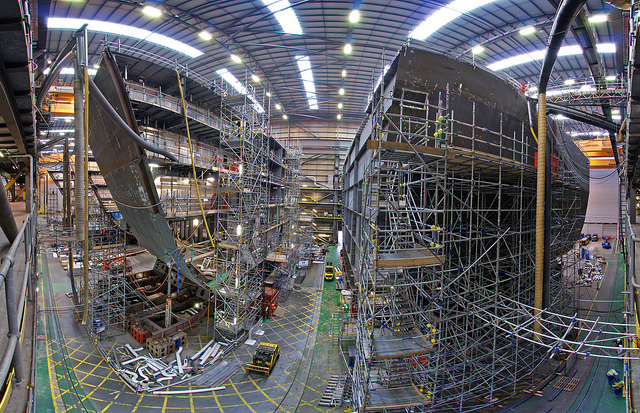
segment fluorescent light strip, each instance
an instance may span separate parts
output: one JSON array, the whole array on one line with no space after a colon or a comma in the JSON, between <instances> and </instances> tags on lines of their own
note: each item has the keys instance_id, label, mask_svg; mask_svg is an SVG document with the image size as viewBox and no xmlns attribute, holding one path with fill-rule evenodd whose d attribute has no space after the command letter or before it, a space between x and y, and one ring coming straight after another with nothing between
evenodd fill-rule
<instances>
[{"instance_id":1,"label":"fluorescent light strip","mask_svg":"<svg viewBox=\"0 0 640 413\"><path fill-rule=\"evenodd\" d=\"M220 76L226 81L240 94L247 95L248 91L244 85L232 74L225 68L221 68L215 72ZM254 103L254 107L258 113L264 113L264 109L253 95L249 95L248 98Z\"/></svg>"},{"instance_id":2,"label":"fluorescent light strip","mask_svg":"<svg viewBox=\"0 0 640 413\"><path fill-rule=\"evenodd\" d=\"M515 56L495 62L487 66L487 68L493 71L499 71L514 66L535 61L544 60L546 53L546 49ZM578 45L574 45L572 46L565 46L560 48L558 56L564 56L577 55L582 53L582 48ZM612 43L597 44L597 51L600 53L615 53L616 49L616 45Z\"/></svg>"},{"instance_id":3,"label":"fluorescent light strip","mask_svg":"<svg viewBox=\"0 0 640 413\"><path fill-rule=\"evenodd\" d=\"M68 68L63 68L60 70L60 74L63 75L73 75L75 72L74 68L70 68L66 67ZM88 68L87 71L90 76L95 76L97 73L97 69L92 68ZM48 67L43 70L43 73L45 76L49 74L51 69L52 68Z\"/></svg>"},{"instance_id":4,"label":"fluorescent light strip","mask_svg":"<svg viewBox=\"0 0 640 413\"><path fill-rule=\"evenodd\" d=\"M410 33L408 37L419 40L424 40L439 29L448 23L465 13L467 13L487 4L492 3L497 0L456 0L441 8L432 14Z\"/></svg>"},{"instance_id":5,"label":"fluorescent light strip","mask_svg":"<svg viewBox=\"0 0 640 413\"><path fill-rule=\"evenodd\" d=\"M308 101L311 110L319 110L317 99L317 97L310 60L308 56L299 55L295 56L298 65Z\"/></svg>"},{"instance_id":6,"label":"fluorescent light strip","mask_svg":"<svg viewBox=\"0 0 640 413\"><path fill-rule=\"evenodd\" d=\"M87 24L87 30L97 32L105 33L130 37L142 40L164 47L171 49L192 58L198 57L204 54L202 51L169 37L146 30L122 24L108 22L104 21L83 19L50 17L47 23L49 29L75 30Z\"/></svg>"},{"instance_id":7,"label":"fluorescent light strip","mask_svg":"<svg viewBox=\"0 0 640 413\"><path fill-rule=\"evenodd\" d=\"M285 33L290 34L302 35L303 32L297 17L288 0L262 0L262 1L274 15Z\"/></svg>"},{"instance_id":8,"label":"fluorescent light strip","mask_svg":"<svg viewBox=\"0 0 640 413\"><path fill-rule=\"evenodd\" d=\"M76 131L73 129L51 129L47 131L47 132L51 134L60 133L73 133Z\"/></svg>"}]
</instances>

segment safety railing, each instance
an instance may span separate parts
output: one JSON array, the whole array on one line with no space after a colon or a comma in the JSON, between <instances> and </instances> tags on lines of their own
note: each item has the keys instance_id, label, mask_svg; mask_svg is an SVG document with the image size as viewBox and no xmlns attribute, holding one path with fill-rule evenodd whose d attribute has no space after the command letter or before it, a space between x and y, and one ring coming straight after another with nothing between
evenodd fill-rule
<instances>
[{"instance_id":1,"label":"safety railing","mask_svg":"<svg viewBox=\"0 0 640 413\"><path fill-rule=\"evenodd\" d=\"M31 214L24 220L17 236L13 242L8 252L2 259L0 267L0 288L4 285L6 300L6 314L8 323L8 335L9 339L0 362L0 382L5 382L10 373L11 368L13 365L16 383L21 383L25 378L25 374L20 344L20 331L28 290L30 300L34 299L34 275L36 220L37 208L34 204L31 209ZM24 260L24 270L22 283L20 287L20 294L16 296L16 291L14 269L19 260ZM24 247L24 258L18 253L20 247Z\"/></svg>"},{"instance_id":2,"label":"safety railing","mask_svg":"<svg viewBox=\"0 0 640 413\"><path fill-rule=\"evenodd\" d=\"M636 246L640 241L640 237L635 235L629 216L626 216L623 225L627 227L625 244L626 253L627 281L626 307L626 313L635 319L636 323L636 337L640 336L640 328L637 327L640 319L640 284L638 284L636 276ZM625 388L628 393L631 389L631 380L629 368L629 360L624 360L624 370ZM634 404L639 403L631 397L626 397L627 407L626 411L630 411L630 401ZM625 342L625 347L631 345ZM631 208L635 208L634 204Z\"/></svg>"}]
</instances>

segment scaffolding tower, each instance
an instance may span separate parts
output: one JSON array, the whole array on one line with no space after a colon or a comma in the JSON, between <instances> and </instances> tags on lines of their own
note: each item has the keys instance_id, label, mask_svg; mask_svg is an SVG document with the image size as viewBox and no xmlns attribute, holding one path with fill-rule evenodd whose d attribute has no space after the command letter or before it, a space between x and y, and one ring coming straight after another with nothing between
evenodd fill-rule
<instances>
[{"instance_id":1,"label":"scaffolding tower","mask_svg":"<svg viewBox=\"0 0 640 413\"><path fill-rule=\"evenodd\" d=\"M354 407L364 410L398 409L420 406L421 411L438 411L444 406L462 411L475 411L521 391L542 378L546 349L516 336L506 334L476 315L513 316L513 309L503 303L502 296L534 305L534 276L536 175L535 151L529 126L494 109L490 110L462 93L449 93L449 83L437 90L418 90L408 81L401 79L404 62L396 63L397 76L372 104L371 116L357 136L345 166L345 245L358 282L356 339L357 353L353 375ZM548 306L561 315L573 310L577 304L576 291L569 288L576 276L575 254L570 253L582 226L585 192L574 164L556 149L552 163L552 207L550 284ZM450 64L434 54L428 58L436 67ZM518 314L514 324L530 321L524 313ZM457 120L455 113L467 116Z\"/></svg>"},{"instance_id":2,"label":"scaffolding tower","mask_svg":"<svg viewBox=\"0 0 640 413\"><path fill-rule=\"evenodd\" d=\"M89 288L89 310L87 326L87 330L91 338L97 342L106 337L120 334L125 331L126 313L126 299L127 291L131 289L127 284L126 275L130 270L126 258L126 233L121 226L125 221L117 222L109 212L104 210L97 197L90 192L89 203L89 286L84 285L82 268L76 268L73 273L74 283L77 287L79 301L83 302L85 288ZM74 246L78 254L78 259L82 259L83 250L81 242L75 242Z\"/></svg>"},{"instance_id":3,"label":"scaffolding tower","mask_svg":"<svg viewBox=\"0 0 640 413\"><path fill-rule=\"evenodd\" d=\"M220 139L218 201L219 209L216 219L216 261L217 277L208 285L215 290L215 324L218 335L230 341L239 340L259 319L262 304L264 271L264 260L266 252L266 240L267 210L269 198L268 175L269 144L268 131L268 118L261 107L253 99L253 88L247 83L247 93L241 95L226 93L223 97L221 116L223 125Z\"/></svg>"},{"instance_id":4,"label":"scaffolding tower","mask_svg":"<svg viewBox=\"0 0 640 413\"><path fill-rule=\"evenodd\" d=\"M300 225L300 172L301 147L289 145L285 148L286 152L284 161L285 165L284 189L285 226L283 229L285 236L284 244L287 252L286 257L286 262L283 270L288 277L292 277L295 272L298 261L298 248L301 242Z\"/></svg>"}]
</instances>

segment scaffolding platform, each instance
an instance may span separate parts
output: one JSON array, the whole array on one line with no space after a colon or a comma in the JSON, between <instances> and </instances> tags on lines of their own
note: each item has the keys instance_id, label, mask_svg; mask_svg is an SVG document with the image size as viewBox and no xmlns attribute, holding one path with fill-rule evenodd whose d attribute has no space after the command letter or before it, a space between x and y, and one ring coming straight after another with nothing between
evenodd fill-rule
<instances>
[{"instance_id":1,"label":"scaffolding platform","mask_svg":"<svg viewBox=\"0 0 640 413\"><path fill-rule=\"evenodd\" d=\"M405 250L397 250L393 252L383 253L378 254L377 267L382 268L405 267L425 266L430 265L439 264L444 260L444 256L440 255L436 255L430 250L426 248L415 248L417 249Z\"/></svg>"},{"instance_id":2,"label":"scaffolding platform","mask_svg":"<svg viewBox=\"0 0 640 413\"><path fill-rule=\"evenodd\" d=\"M266 260L269 261L282 263L286 263L288 262L288 258L286 254L279 254L274 252L267 254Z\"/></svg>"},{"instance_id":3,"label":"scaffolding platform","mask_svg":"<svg viewBox=\"0 0 640 413\"><path fill-rule=\"evenodd\" d=\"M372 342L373 346L373 354L371 359L394 359L405 358L427 354L434 351L434 346L423 336L379 335L377 337L375 332ZM419 332L414 330L413 333L419 334Z\"/></svg>"},{"instance_id":4,"label":"scaffolding platform","mask_svg":"<svg viewBox=\"0 0 640 413\"><path fill-rule=\"evenodd\" d=\"M424 405L430 402L415 386L408 386L410 387L394 388L376 388L370 389L368 403L364 411L379 411L385 409L389 410L394 409L400 409L407 407L418 405Z\"/></svg>"}]
</instances>

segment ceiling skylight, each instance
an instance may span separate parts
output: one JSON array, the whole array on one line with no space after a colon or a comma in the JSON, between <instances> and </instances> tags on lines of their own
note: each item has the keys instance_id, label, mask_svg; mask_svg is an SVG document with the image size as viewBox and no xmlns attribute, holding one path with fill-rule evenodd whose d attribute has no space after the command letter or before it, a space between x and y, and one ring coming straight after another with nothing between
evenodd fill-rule
<instances>
[{"instance_id":1,"label":"ceiling skylight","mask_svg":"<svg viewBox=\"0 0 640 413\"><path fill-rule=\"evenodd\" d=\"M248 91L244 85L231 73L225 68L221 68L215 72L220 76L226 81L240 94L247 95ZM252 95L248 95L248 98L254 103L254 107L258 113L264 113L264 109L257 99Z\"/></svg>"},{"instance_id":2,"label":"ceiling skylight","mask_svg":"<svg viewBox=\"0 0 640 413\"><path fill-rule=\"evenodd\" d=\"M487 68L493 71L497 71L518 65L535 61L543 60L546 54L546 50L538 50L533 52L514 56L506 59L495 62L487 66ZM577 55L582 53L582 48L578 45L571 46L567 46L561 47L558 53L558 57L563 56ZM612 43L597 44L597 49L599 53L615 53L617 47Z\"/></svg>"},{"instance_id":3,"label":"ceiling skylight","mask_svg":"<svg viewBox=\"0 0 640 413\"><path fill-rule=\"evenodd\" d=\"M495 0L456 0L441 8L432 14L410 33L408 37L419 40L424 40L443 26L460 16L484 5L494 2Z\"/></svg>"},{"instance_id":4,"label":"ceiling skylight","mask_svg":"<svg viewBox=\"0 0 640 413\"><path fill-rule=\"evenodd\" d=\"M288 0L261 0L275 16L285 33L292 34L301 35L303 32L297 17Z\"/></svg>"},{"instance_id":5,"label":"ceiling skylight","mask_svg":"<svg viewBox=\"0 0 640 413\"><path fill-rule=\"evenodd\" d=\"M297 55L296 59L299 69L305 90L308 101L309 107L311 110L315 110L319 109L318 105L317 98L311 65L309 57L307 56Z\"/></svg>"},{"instance_id":6,"label":"ceiling skylight","mask_svg":"<svg viewBox=\"0 0 640 413\"><path fill-rule=\"evenodd\" d=\"M126 36L142 40L164 47L168 48L193 58L201 56L203 52L182 42L166 36L146 30L122 24L107 22L105 21L82 19L49 17L47 25L49 29L62 29L75 30L81 28L84 24L88 24L87 30L95 32L107 33L118 36Z\"/></svg>"}]
</instances>

